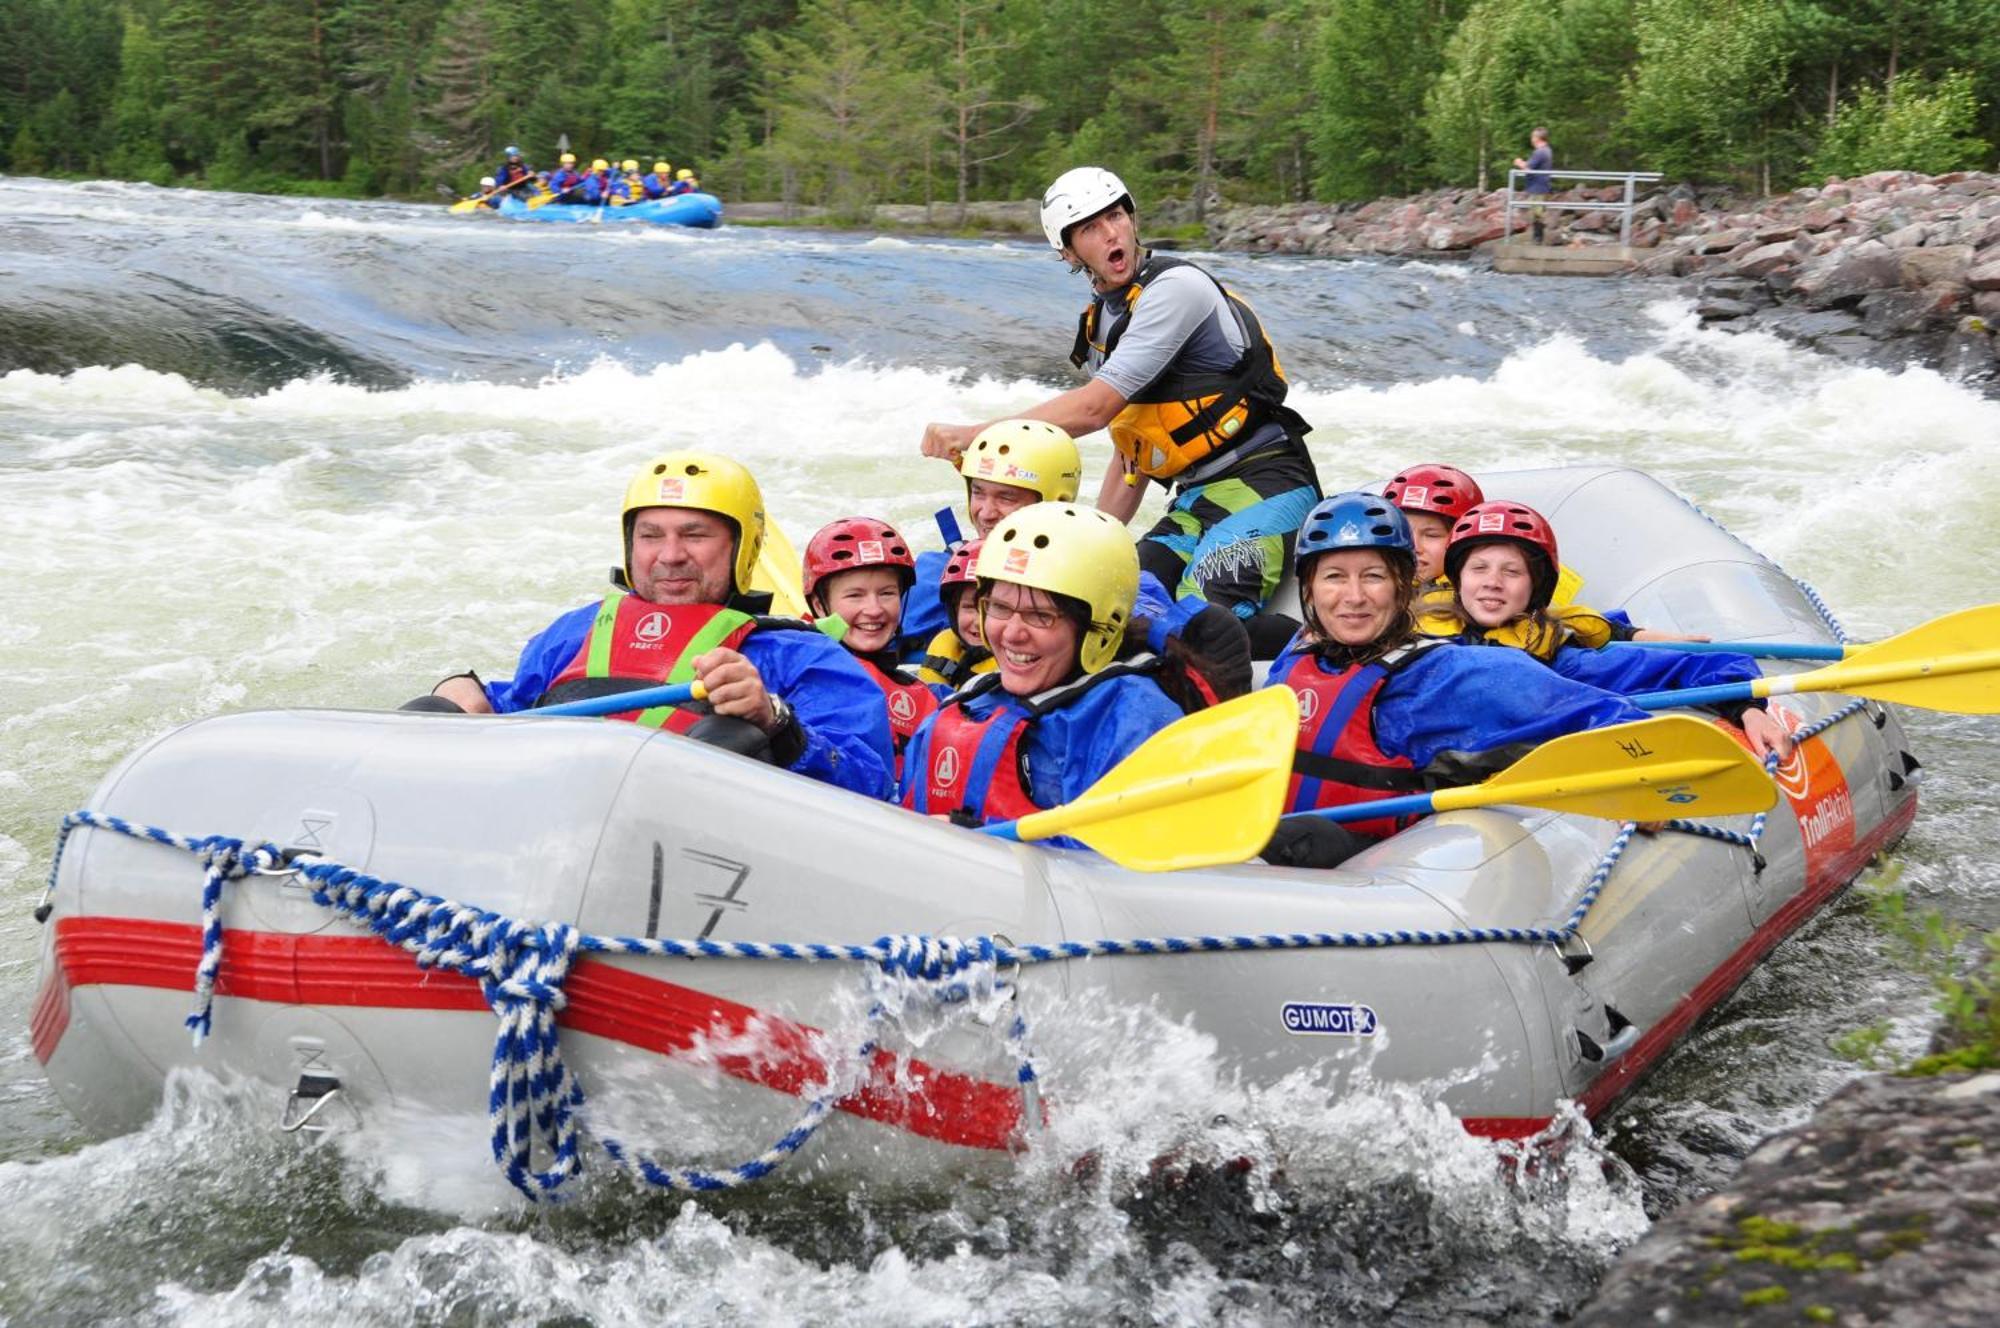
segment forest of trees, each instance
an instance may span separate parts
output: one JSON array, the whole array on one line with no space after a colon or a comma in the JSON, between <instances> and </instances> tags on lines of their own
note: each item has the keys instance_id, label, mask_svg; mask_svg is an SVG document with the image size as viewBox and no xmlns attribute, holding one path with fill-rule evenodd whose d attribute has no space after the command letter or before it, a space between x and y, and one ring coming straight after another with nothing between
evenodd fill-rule
<instances>
[{"instance_id":1,"label":"forest of trees","mask_svg":"<svg viewBox=\"0 0 2000 1328\"><path fill-rule=\"evenodd\" d=\"M579 153L690 163L716 193L859 209L871 203L1032 197L1062 168L1088 160L1117 168L1147 198L1352 200L1440 185L1497 185L1534 124L1548 124L1563 166L1660 169L1674 176L1762 191L1871 169L1992 167L2000 129L2000 0L1157 0L434 0L0 0L0 170L304 193L428 196L439 183L467 190L511 142L546 166L563 134Z\"/></svg>"}]
</instances>

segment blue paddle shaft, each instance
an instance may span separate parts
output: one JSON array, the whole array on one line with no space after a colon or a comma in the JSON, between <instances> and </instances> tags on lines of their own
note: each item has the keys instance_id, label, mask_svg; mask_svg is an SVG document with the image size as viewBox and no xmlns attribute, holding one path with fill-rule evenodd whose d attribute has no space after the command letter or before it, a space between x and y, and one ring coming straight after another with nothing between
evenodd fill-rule
<instances>
[{"instance_id":1,"label":"blue paddle shaft","mask_svg":"<svg viewBox=\"0 0 2000 1328\"><path fill-rule=\"evenodd\" d=\"M1756 658L1837 661L1846 658L1846 648L1837 644L1768 642L1733 642L1633 641L1628 644L1650 649L1674 650L1691 653L1734 653Z\"/></svg>"},{"instance_id":2,"label":"blue paddle shaft","mask_svg":"<svg viewBox=\"0 0 2000 1328\"><path fill-rule=\"evenodd\" d=\"M1686 689L1655 692L1630 696L1626 699L1635 707L1646 710L1652 710L1707 705L1753 699L1756 695L1753 682L1741 682Z\"/></svg>"},{"instance_id":3,"label":"blue paddle shaft","mask_svg":"<svg viewBox=\"0 0 2000 1328\"><path fill-rule=\"evenodd\" d=\"M939 531L948 548L959 544L963 537L954 510L949 507L937 510L934 516Z\"/></svg>"},{"instance_id":4,"label":"blue paddle shaft","mask_svg":"<svg viewBox=\"0 0 2000 1328\"><path fill-rule=\"evenodd\" d=\"M681 704L693 699L694 683L680 683L624 692L538 708L530 713L539 716L604 716L659 706Z\"/></svg>"},{"instance_id":5,"label":"blue paddle shaft","mask_svg":"<svg viewBox=\"0 0 2000 1328\"><path fill-rule=\"evenodd\" d=\"M1345 822L1371 819L1378 817L1393 817L1429 814L1434 808L1434 799L1432 794L1415 794L1363 803L1312 809L1299 814L1315 816L1335 822Z\"/></svg>"}]
</instances>

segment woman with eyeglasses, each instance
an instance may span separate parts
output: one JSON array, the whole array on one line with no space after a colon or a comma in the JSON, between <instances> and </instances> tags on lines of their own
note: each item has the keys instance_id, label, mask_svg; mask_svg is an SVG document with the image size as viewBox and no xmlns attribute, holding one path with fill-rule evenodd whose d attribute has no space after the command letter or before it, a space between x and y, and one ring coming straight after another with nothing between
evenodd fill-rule
<instances>
[{"instance_id":1,"label":"woman with eyeglasses","mask_svg":"<svg viewBox=\"0 0 2000 1328\"><path fill-rule=\"evenodd\" d=\"M1163 655L1144 648L1143 630L1127 648L1139 578L1137 554L1126 527L1101 511L1069 503L1039 503L1009 515L985 539L974 570L980 632L999 667L977 677L922 724L908 748L901 796L906 807L973 825L1012 819L1073 800L1159 729L1215 698L1195 682L1205 670L1176 638L1167 641Z\"/></svg>"}]
</instances>

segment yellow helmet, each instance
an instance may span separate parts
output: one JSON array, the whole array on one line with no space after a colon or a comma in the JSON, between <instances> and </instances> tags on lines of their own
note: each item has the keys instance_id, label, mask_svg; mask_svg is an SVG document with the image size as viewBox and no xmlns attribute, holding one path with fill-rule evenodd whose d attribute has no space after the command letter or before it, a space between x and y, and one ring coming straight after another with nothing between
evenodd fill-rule
<instances>
[{"instance_id":1,"label":"yellow helmet","mask_svg":"<svg viewBox=\"0 0 2000 1328\"><path fill-rule=\"evenodd\" d=\"M748 592L765 532L765 514L760 489L747 469L734 460L713 453L689 450L664 454L647 463L628 485L621 507L625 541L625 571L629 583L632 575L630 563L631 533L637 511L657 507L681 508L714 513L734 523L737 534L733 573L736 592Z\"/></svg>"},{"instance_id":2,"label":"yellow helmet","mask_svg":"<svg viewBox=\"0 0 2000 1328\"><path fill-rule=\"evenodd\" d=\"M575 154L571 152L563 152L559 158L559 164L568 165L576 164L577 158Z\"/></svg>"},{"instance_id":3,"label":"yellow helmet","mask_svg":"<svg viewBox=\"0 0 2000 1328\"><path fill-rule=\"evenodd\" d=\"M1073 439L1061 428L1039 420L1015 419L996 422L980 432L960 458L959 471L969 482L975 479L1031 489L1047 502L1071 502L1078 496L1082 471L1080 455Z\"/></svg>"},{"instance_id":4,"label":"yellow helmet","mask_svg":"<svg viewBox=\"0 0 2000 1328\"><path fill-rule=\"evenodd\" d=\"M695 177L691 169L683 168L676 173L676 178L680 180L691 180Z\"/></svg>"},{"instance_id":5,"label":"yellow helmet","mask_svg":"<svg viewBox=\"0 0 2000 1328\"><path fill-rule=\"evenodd\" d=\"M605 171L609 169L609 164L607 160L602 158L592 160L591 167L592 172L601 171Z\"/></svg>"},{"instance_id":6,"label":"yellow helmet","mask_svg":"<svg viewBox=\"0 0 2000 1328\"><path fill-rule=\"evenodd\" d=\"M636 173L638 170L638 163L636 159L625 159L621 164L621 170L628 173Z\"/></svg>"},{"instance_id":7,"label":"yellow helmet","mask_svg":"<svg viewBox=\"0 0 2000 1328\"><path fill-rule=\"evenodd\" d=\"M1139 567L1135 545L1124 524L1096 509L1068 502L1043 502L1024 507L1007 516L985 540L974 570L980 579L1010 583L1077 600L1088 606L1091 621L1079 644L1079 664L1085 674L1096 674L1114 660L1133 610L1138 587Z\"/></svg>"},{"instance_id":8,"label":"yellow helmet","mask_svg":"<svg viewBox=\"0 0 2000 1328\"><path fill-rule=\"evenodd\" d=\"M657 161L653 163L652 172L664 176L671 170L670 164L665 161Z\"/></svg>"}]
</instances>

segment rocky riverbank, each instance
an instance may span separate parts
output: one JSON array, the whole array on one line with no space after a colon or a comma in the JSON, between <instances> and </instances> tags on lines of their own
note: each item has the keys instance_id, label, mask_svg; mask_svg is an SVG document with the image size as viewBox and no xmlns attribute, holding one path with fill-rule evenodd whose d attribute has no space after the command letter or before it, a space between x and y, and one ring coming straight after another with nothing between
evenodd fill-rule
<instances>
[{"instance_id":1,"label":"rocky riverbank","mask_svg":"<svg viewBox=\"0 0 2000 1328\"><path fill-rule=\"evenodd\" d=\"M1764 329L1848 358L1920 359L1954 372L1993 376L2000 365L2000 173L1962 172L1933 176L1889 170L1751 202L1701 196L1684 184L1638 199L1631 234L1638 274L1684 278L1705 321ZM1507 238L1503 191L1446 190L1354 206L1311 204L1233 209L1217 215L1211 228L1218 249L1331 256L1445 257L1483 254ZM1601 213L1553 214L1552 242L1579 245L1616 243L1619 216ZM1554 198L1608 202L1622 197L1622 186L1568 191Z\"/></svg>"},{"instance_id":2,"label":"rocky riverbank","mask_svg":"<svg viewBox=\"0 0 2000 1328\"><path fill-rule=\"evenodd\" d=\"M1766 1140L1723 1191L1671 1213L1624 1256L1574 1322L1599 1328L1637 1324L1707 1323L1988 1325L2000 1311L2000 1071L1912 1078L1877 1076L1850 1085L1830 1099L1808 1124Z\"/></svg>"}]
</instances>

